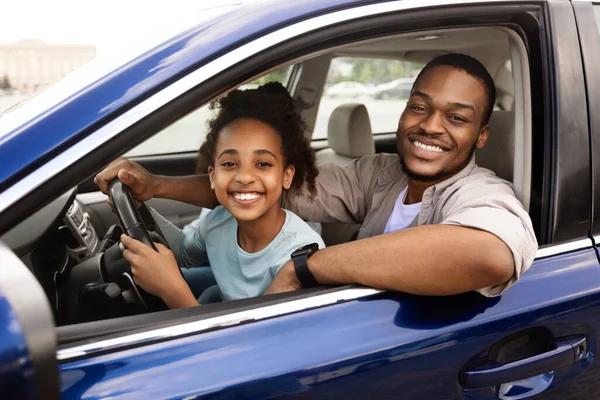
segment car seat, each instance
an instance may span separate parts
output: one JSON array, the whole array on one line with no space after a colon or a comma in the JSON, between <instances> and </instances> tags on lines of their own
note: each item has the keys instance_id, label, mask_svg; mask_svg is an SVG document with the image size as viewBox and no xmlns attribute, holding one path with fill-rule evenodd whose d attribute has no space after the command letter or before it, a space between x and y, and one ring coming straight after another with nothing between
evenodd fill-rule
<instances>
[{"instance_id":1,"label":"car seat","mask_svg":"<svg viewBox=\"0 0 600 400\"><path fill-rule=\"evenodd\" d=\"M512 183L513 179L514 154L515 150L515 113L512 111L506 111L494 110L489 121L490 128L487 145L482 149L475 151L475 158L477 165L492 170L498 176Z\"/></svg>"},{"instance_id":2,"label":"car seat","mask_svg":"<svg viewBox=\"0 0 600 400\"><path fill-rule=\"evenodd\" d=\"M344 167L348 165L354 160L366 155L371 155L375 153L375 149L369 114L364 104L356 103L347 103L339 106L333 111L329 119L327 140L330 147L316 152L317 166L329 163L333 163ZM321 223L321 235L326 245L334 245L352 240L360 228L360 224Z\"/></svg>"}]
</instances>

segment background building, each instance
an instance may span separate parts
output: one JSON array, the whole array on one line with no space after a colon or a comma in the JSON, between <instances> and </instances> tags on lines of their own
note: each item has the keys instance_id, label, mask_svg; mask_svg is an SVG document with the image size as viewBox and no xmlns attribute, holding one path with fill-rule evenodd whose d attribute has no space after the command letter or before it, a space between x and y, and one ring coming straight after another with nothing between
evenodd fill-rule
<instances>
[{"instance_id":1,"label":"background building","mask_svg":"<svg viewBox=\"0 0 600 400\"><path fill-rule=\"evenodd\" d=\"M84 64L95 58L97 49L92 45L81 45L47 44L40 40L22 40L16 43L0 44L0 87L8 81L11 88L27 93L34 92L64 77Z\"/></svg>"}]
</instances>

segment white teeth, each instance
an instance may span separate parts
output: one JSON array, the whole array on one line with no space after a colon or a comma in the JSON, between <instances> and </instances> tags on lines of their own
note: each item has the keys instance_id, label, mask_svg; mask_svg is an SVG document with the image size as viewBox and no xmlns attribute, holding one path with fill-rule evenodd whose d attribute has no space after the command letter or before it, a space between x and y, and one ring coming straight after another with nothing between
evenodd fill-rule
<instances>
[{"instance_id":1,"label":"white teeth","mask_svg":"<svg viewBox=\"0 0 600 400\"><path fill-rule=\"evenodd\" d=\"M443 151L445 150L438 146L434 146L426 145L418 141L414 140L412 142L415 146L419 148L427 151L438 152L445 152Z\"/></svg>"},{"instance_id":2,"label":"white teeth","mask_svg":"<svg viewBox=\"0 0 600 400\"><path fill-rule=\"evenodd\" d=\"M234 193L233 196L235 199L240 200L251 200L256 199L260 196L259 195L258 193Z\"/></svg>"}]
</instances>

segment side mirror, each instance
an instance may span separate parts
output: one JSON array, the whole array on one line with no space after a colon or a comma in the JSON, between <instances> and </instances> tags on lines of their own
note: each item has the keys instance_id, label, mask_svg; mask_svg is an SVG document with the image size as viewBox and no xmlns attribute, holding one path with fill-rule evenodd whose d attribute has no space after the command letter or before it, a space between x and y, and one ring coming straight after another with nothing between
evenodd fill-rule
<instances>
[{"instance_id":1,"label":"side mirror","mask_svg":"<svg viewBox=\"0 0 600 400\"><path fill-rule=\"evenodd\" d=\"M0 399L60 399L60 385L58 363L56 356L57 352L56 332L51 307L44 291L34 276L18 257L2 242L0 242Z\"/></svg>"}]
</instances>

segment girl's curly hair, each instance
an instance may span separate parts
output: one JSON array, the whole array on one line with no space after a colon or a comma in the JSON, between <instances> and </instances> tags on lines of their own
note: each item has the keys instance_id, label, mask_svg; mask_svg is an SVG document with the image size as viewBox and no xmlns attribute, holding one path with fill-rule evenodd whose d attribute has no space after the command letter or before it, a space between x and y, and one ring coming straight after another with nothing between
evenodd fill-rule
<instances>
[{"instance_id":1,"label":"girl's curly hair","mask_svg":"<svg viewBox=\"0 0 600 400\"><path fill-rule=\"evenodd\" d=\"M219 134L222 129L229 124L241 118L248 118L260 121L270 126L280 135L282 143L282 152L287 166L291 165L295 166L295 174L291 185L292 189L299 190L305 181L311 195L315 195L315 179L318 174L318 170L315 163L315 154L304 134L306 126L294 106L293 100L285 87L278 83L271 82L252 90L235 90L223 97L211 103L210 110L220 109L214 118L208 121L208 133L199 150L197 165L197 173L208 173L208 167L214 165L216 148Z\"/></svg>"}]
</instances>

